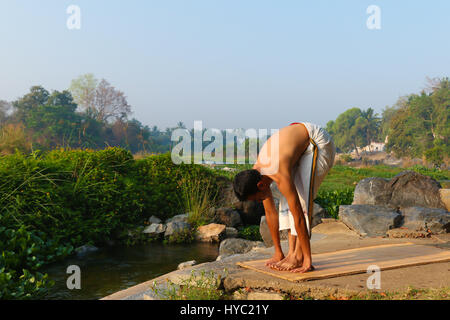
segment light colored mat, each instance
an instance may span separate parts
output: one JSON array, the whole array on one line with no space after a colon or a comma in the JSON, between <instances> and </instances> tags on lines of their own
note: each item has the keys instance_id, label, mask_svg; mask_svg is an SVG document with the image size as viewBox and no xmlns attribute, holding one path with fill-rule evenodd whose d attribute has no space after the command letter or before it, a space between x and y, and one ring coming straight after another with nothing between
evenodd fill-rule
<instances>
[{"instance_id":1,"label":"light colored mat","mask_svg":"<svg viewBox=\"0 0 450 320\"><path fill-rule=\"evenodd\" d=\"M450 250L441 249L430 246L418 245L411 243L404 243L400 244L392 244L361 248L344 250L334 252L318 254L313 254L313 265L316 270L305 273L296 273L285 271L279 271L273 270L265 266L265 260L238 262L239 266L260 272L269 275L294 282L298 282L312 280L335 277L354 274L366 273L369 266L376 265L383 270L441 262L450 261Z\"/></svg>"}]
</instances>

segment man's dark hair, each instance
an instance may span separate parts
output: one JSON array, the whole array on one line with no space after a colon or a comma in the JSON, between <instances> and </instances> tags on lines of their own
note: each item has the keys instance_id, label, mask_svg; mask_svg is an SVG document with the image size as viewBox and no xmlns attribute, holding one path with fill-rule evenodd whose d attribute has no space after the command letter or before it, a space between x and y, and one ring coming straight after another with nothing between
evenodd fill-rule
<instances>
[{"instance_id":1,"label":"man's dark hair","mask_svg":"<svg viewBox=\"0 0 450 320\"><path fill-rule=\"evenodd\" d=\"M255 194L258 190L257 184L261 179L261 175L258 170L251 169L253 170L246 170L241 172L236 175L233 182L233 186L236 197L241 201L246 201L249 195Z\"/></svg>"}]
</instances>

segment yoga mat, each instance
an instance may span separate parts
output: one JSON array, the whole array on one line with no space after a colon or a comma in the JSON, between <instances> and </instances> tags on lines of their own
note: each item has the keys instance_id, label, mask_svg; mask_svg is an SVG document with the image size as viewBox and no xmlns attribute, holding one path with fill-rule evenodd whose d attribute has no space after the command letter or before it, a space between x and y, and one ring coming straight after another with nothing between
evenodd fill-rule
<instances>
[{"instance_id":1,"label":"yoga mat","mask_svg":"<svg viewBox=\"0 0 450 320\"><path fill-rule=\"evenodd\" d=\"M378 266L381 270L385 270L441 262L450 261L450 250L442 249L430 246L418 245L411 243L404 243L400 244L391 244L337 251L312 255L315 270L305 273L294 273L287 271L281 271L273 270L265 266L266 259L254 261L238 262L239 266L279 278L295 282L337 277L347 275L366 273L369 266L374 265Z\"/></svg>"}]
</instances>

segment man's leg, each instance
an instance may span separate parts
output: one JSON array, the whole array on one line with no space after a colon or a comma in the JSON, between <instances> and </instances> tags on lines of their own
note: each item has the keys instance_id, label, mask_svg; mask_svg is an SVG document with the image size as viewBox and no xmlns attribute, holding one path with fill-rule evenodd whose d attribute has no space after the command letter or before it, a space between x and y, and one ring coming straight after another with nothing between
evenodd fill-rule
<instances>
[{"instance_id":1,"label":"man's leg","mask_svg":"<svg viewBox=\"0 0 450 320\"><path fill-rule=\"evenodd\" d=\"M266 266L269 266L273 264L278 262L284 258L284 254L283 254L280 242L279 231L279 219L278 214L269 213L266 209L266 219L274 246L275 252L273 256L273 257L266 261Z\"/></svg>"}]
</instances>

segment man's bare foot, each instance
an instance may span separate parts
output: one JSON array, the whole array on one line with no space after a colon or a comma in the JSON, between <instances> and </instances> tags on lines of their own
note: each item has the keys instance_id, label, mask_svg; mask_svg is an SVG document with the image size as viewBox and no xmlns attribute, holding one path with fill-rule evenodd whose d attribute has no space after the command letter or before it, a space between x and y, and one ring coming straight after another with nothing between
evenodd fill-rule
<instances>
[{"instance_id":1,"label":"man's bare foot","mask_svg":"<svg viewBox=\"0 0 450 320\"><path fill-rule=\"evenodd\" d=\"M275 263L272 263L269 267L275 270L278 270L279 266L286 261L287 258L288 260L288 256L289 258L291 254L289 252L288 255L281 260Z\"/></svg>"},{"instance_id":2,"label":"man's bare foot","mask_svg":"<svg viewBox=\"0 0 450 320\"><path fill-rule=\"evenodd\" d=\"M304 263L301 267L292 269L291 268L290 272L297 273L305 273L310 271L314 271L315 270L314 266L310 263Z\"/></svg>"},{"instance_id":3,"label":"man's bare foot","mask_svg":"<svg viewBox=\"0 0 450 320\"><path fill-rule=\"evenodd\" d=\"M303 259L301 259L297 258L294 254L287 256L282 262L281 260L278 264L274 265L274 269L278 270L279 271L289 271L293 269L298 268L301 266L302 266Z\"/></svg>"},{"instance_id":4,"label":"man's bare foot","mask_svg":"<svg viewBox=\"0 0 450 320\"><path fill-rule=\"evenodd\" d=\"M275 264L284 259L284 255L283 253L279 254L275 253L273 257L266 261L265 264L266 266L270 267L274 264Z\"/></svg>"}]
</instances>

